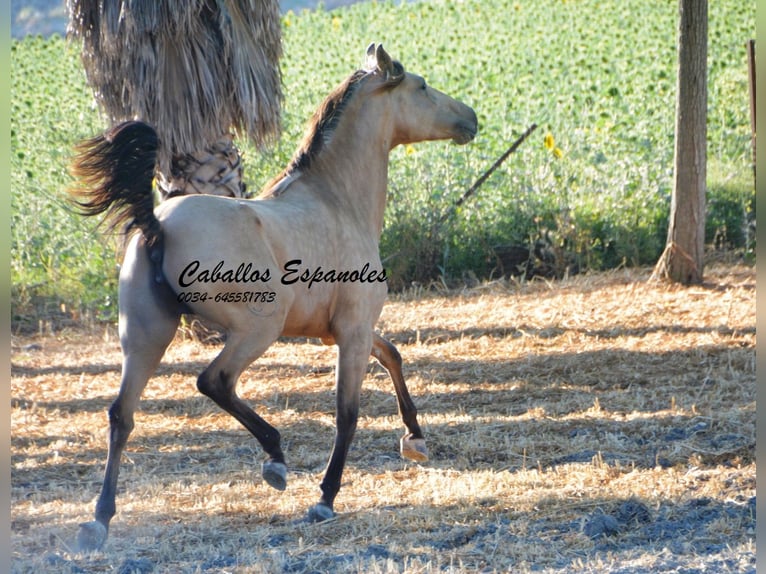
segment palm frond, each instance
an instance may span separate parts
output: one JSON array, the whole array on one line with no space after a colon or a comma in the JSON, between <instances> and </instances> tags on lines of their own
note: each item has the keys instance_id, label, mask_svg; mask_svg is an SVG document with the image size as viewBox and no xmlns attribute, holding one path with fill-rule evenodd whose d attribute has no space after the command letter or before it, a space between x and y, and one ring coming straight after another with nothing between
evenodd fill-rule
<instances>
[{"instance_id":1,"label":"palm frond","mask_svg":"<svg viewBox=\"0 0 766 574\"><path fill-rule=\"evenodd\" d=\"M82 59L88 80L96 98L112 122L140 119L154 125L161 139L160 170L167 170L172 157L197 152L231 131L250 138L259 147L272 142L280 130L280 111L283 98L279 62L282 51L278 0L189 0L182 2L167 0L67 0L69 16L68 35L82 42Z\"/></svg>"}]
</instances>

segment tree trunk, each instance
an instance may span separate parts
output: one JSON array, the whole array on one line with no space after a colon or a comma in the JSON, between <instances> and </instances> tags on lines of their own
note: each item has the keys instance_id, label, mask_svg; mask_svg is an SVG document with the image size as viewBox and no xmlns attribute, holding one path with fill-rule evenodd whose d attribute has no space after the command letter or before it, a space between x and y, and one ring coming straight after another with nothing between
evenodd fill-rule
<instances>
[{"instance_id":1,"label":"tree trunk","mask_svg":"<svg viewBox=\"0 0 766 574\"><path fill-rule=\"evenodd\" d=\"M250 196L242 179L242 170L241 157L231 135L226 135L207 147L204 151L175 156L172 158L169 172L158 171L156 182L162 200L178 195L207 194L239 198L246 198Z\"/></svg>"},{"instance_id":2,"label":"tree trunk","mask_svg":"<svg viewBox=\"0 0 766 574\"><path fill-rule=\"evenodd\" d=\"M664 277L684 284L701 283L703 274L705 227L707 74L707 39L708 17L707 0L679 0L678 59L678 74L674 166L674 183L666 248L655 269L654 275Z\"/></svg>"}]
</instances>

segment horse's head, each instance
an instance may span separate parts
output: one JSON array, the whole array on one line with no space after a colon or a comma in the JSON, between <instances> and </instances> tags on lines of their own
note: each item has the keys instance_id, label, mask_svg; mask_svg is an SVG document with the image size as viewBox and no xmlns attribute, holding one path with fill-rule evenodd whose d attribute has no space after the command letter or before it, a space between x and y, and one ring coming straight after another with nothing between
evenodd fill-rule
<instances>
[{"instance_id":1,"label":"horse's head","mask_svg":"<svg viewBox=\"0 0 766 574\"><path fill-rule=\"evenodd\" d=\"M375 89L385 89L391 100L389 120L393 127L392 146L430 140L450 139L459 144L469 143L475 136L478 129L477 116L472 108L427 85L423 77L405 71L400 63L391 59L381 45L371 44L367 50L367 70L377 78L367 83Z\"/></svg>"}]
</instances>

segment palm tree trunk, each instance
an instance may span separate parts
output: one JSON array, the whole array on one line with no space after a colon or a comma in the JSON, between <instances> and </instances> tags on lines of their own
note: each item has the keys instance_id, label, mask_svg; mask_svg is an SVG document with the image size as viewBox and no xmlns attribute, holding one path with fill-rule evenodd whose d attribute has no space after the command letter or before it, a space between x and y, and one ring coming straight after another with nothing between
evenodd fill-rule
<instances>
[{"instance_id":1,"label":"palm tree trunk","mask_svg":"<svg viewBox=\"0 0 766 574\"><path fill-rule=\"evenodd\" d=\"M241 157L231 135L225 135L202 151L172 157L169 173L158 172L156 182L162 200L178 195L207 194L239 198L246 198L250 196L243 181Z\"/></svg>"}]
</instances>

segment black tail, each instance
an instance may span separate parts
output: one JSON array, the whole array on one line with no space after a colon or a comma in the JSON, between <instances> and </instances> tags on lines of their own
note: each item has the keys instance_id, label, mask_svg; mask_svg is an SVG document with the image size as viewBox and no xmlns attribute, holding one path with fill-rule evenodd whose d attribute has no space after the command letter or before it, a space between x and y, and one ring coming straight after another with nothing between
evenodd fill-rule
<instances>
[{"instance_id":1,"label":"black tail","mask_svg":"<svg viewBox=\"0 0 766 574\"><path fill-rule=\"evenodd\" d=\"M125 234L133 228L141 229L148 246L160 246L162 238L160 223L154 213L154 201L152 186L157 158L158 140L156 131L146 123L135 121L128 121L115 126L103 134L84 141L76 146L76 154L72 166L72 174L80 181L80 188L71 192L80 214L90 216L106 213L110 230L123 225Z\"/></svg>"}]
</instances>

